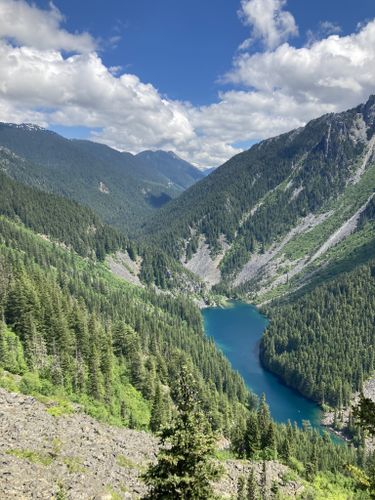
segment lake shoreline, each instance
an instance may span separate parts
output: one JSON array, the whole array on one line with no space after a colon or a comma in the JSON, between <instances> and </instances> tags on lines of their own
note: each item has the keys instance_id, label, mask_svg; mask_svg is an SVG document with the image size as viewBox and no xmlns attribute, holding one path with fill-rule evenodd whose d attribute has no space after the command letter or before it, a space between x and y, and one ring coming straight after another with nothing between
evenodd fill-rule
<instances>
[{"instance_id":1,"label":"lake shoreline","mask_svg":"<svg viewBox=\"0 0 375 500\"><path fill-rule=\"evenodd\" d=\"M350 409L358 403L360 394L361 393L357 392L353 393L351 401L350 406L343 409L343 429L337 429L333 427L334 419L334 410L324 411L321 420L321 424L331 432L338 436L342 439L347 442L351 442L351 438L347 434L347 426L349 419ZM364 383L363 388L363 392L365 396L375 402L375 374ZM366 438L365 443L366 449L369 451L375 451L375 438Z\"/></svg>"},{"instance_id":2,"label":"lake shoreline","mask_svg":"<svg viewBox=\"0 0 375 500\"><path fill-rule=\"evenodd\" d=\"M321 419L321 409L317 403L308 399L293 388L286 385L282 379L269 371L262 365L259 354L259 347L263 333L267 326L269 319L254 305L243 301L229 300L217 307L207 307L202 310L205 326L205 333L214 340L218 347L228 359L234 369L240 373L249 389L259 397L264 393L275 421L282 423L295 422L301 427L304 420L310 422L313 427L322 430Z\"/></svg>"}]
</instances>

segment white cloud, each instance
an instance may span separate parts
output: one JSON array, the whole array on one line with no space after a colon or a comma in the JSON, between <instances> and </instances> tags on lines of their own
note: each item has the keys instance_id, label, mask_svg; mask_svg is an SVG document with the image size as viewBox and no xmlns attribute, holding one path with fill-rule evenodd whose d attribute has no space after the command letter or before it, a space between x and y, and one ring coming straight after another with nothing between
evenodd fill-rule
<instances>
[{"instance_id":1,"label":"white cloud","mask_svg":"<svg viewBox=\"0 0 375 500\"><path fill-rule=\"evenodd\" d=\"M287 0L241 0L241 8L239 14L244 23L252 28L251 38L245 41L240 48L244 49L249 47L254 39L261 39L268 49L273 49L289 38L298 34L298 29L294 17L290 12L283 10Z\"/></svg>"},{"instance_id":2,"label":"white cloud","mask_svg":"<svg viewBox=\"0 0 375 500\"><path fill-rule=\"evenodd\" d=\"M25 27L23 34L12 35L13 43L9 42L10 29L4 30L4 21L0 20L0 64L0 121L33 122L43 126L59 125L72 126L85 126L94 130L92 138L121 150L136 152L146 149L160 149L173 150L182 157L201 166L218 165L241 150L236 143L260 140L303 125L310 119L327 112L340 111L367 99L368 95L375 92L375 20L361 27L358 32L348 36L332 35L302 48L297 48L285 43L273 50L255 54L237 53L232 70L224 77L234 88L218 95L218 102L207 106L195 107L188 103L175 101L162 96L153 85L144 83L135 75L126 73L119 67L106 67L96 51L86 51L89 46L78 47L82 40L81 35L70 34L60 28L61 14L54 10L42 11L21 1L0 0L0 6L14 4L21 6L19 24ZM30 8L38 20L57 16L52 28L53 33L43 40L29 38L27 28L30 22ZM242 85L242 90L236 90L236 84ZM277 2L281 9L285 2ZM73 54L65 54L72 49Z\"/></svg>"},{"instance_id":3,"label":"white cloud","mask_svg":"<svg viewBox=\"0 0 375 500\"><path fill-rule=\"evenodd\" d=\"M296 48L285 43L272 52L239 55L235 60L233 69L226 77L229 82L241 84L259 91L269 93L280 93L294 98L298 103L315 102L320 105L330 105L336 107L358 103L374 92L375 72L375 20L365 26L360 32L347 36L332 35L325 39L315 42L308 47Z\"/></svg>"},{"instance_id":4,"label":"white cloud","mask_svg":"<svg viewBox=\"0 0 375 500\"><path fill-rule=\"evenodd\" d=\"M104 128L103 138L112 130L123 130L124 146L132 150L143 146L161 145L166 140L172 138L176 145L192 136L193 131L181 104L163 99L152 85L143 83L134 75L126 74L116 77L102 62L96 53L78 54L65 58L57 51L43 51L26 47L13 47L5 43L0 43L0 98L12 104L17 109L43 109L42 117L50 123L76 126L80 125L95 128Z\"/></svg>"},{"instance_id":5,"label":"white cloud","mask_svg":"<svg viewBox=\"0 0 375 500\"><path fill-rule=\"evenodd\" d=\"M338 34L342 32L342 28L337 24L329 21L321 21L320 24L320 32L327 36L333 34Z\"/></svg>"},{"instance_id":6,"label":"white cloud","mask_svg":"<svg viewBox=\"0 0 375 500\"><path fill-rule=\"evenodd\" d=\"M321 21L317 30L307 30L307 45L309 46L317 41L327 37L334 34L339 34L342 32L342 28L338 24L328 21Z\"/></svg>"},{"instance_id":7,"label":"white cloud","mask_svg":"<svg viewBox=\"0 0 375 500\"><path fill-rule=\"evenodd\" d=\"M83 52L95 49L95 43L92 37L88 33L76 34L72 34L61 28L61 24L64 20L64 17L51 1L49 10L42 10L33 5L29 5L25 0L0 0L0 38L6 38L22 45L30 46L40 49L55 49L73 52Z\"/></svg>"}]
</instances>

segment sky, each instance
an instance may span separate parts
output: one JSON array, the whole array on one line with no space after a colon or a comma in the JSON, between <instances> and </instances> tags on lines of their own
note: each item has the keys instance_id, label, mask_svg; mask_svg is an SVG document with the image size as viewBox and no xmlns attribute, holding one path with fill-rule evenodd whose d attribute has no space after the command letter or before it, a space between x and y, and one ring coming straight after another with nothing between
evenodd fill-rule
<instances>
[{"instance_id":1,"label":"sky","mask_svg":"<svg viewBox=\"0 0 375 500\"><path fill-rule=\"evenodd\" d=\"M31 122L56 131L65 136L92 139L118 149L135 153L147 149L171 150L199 167L217 166L253 143L304 125L308 121L325 113L345 110L367 100L375 91L375 4L374 0L190 0L54 0L0 0L0 121L20 123Z\"/></svg>"}]
</instances>

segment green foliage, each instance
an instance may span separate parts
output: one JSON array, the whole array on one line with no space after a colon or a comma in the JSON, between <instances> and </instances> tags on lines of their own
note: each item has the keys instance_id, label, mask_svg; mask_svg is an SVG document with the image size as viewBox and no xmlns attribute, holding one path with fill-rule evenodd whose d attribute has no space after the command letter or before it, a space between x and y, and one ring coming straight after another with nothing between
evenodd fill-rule
<instances>
[{"instance_id":1,"label":"green foliage","mask_svg":"<svg viewBox=\"0 0 375 500\"><path fill-rule=\"evenodd\" d=\"M373 338L373 319L375 312L375 282L374 275L375 261L354 269L349 273L343 274L313 289L295 297L287 303L271 307L267 311L271 321L263 337L261 345L261 359L265 366L273 372L282 377L285 382L311 399L339 407L349 403L353 391L361 390L363 382L374 371L375 349Z\"/></svg>"},{"instance_id":2,"label":"green foliage","mask_svg":"<svg viewBox=\"0 0 375 500\"><path fill-rule=\"evenodd\" d=\"M180 498L188 499L207 498L212 498L213 492L210 481L220 478L221 470L213 461L215 438L211 431L209 424L202 410L199 406L198 394L195 381L190 370L186 366L182 366L176 389L176 398L177 413L170 426L163 429L161 433L161 450L159 451L157 464L151 465L144 477L146 482L150 488L147 498L153 499Z\"/></svg>"},{"instance_id":3,"label":"green foliage","mask_svg":"<svg viewBox=\"0 0 375 500\"><path fill-rule=\"evenodd\" d=\"M73 411L74 411L72 406L69 402L65 401L61 401L60 403L53 406L47 409L47 413L55 417L60 417L64 415L68 415L73 413Z\"/></svg>"},{"instance_id":4,"label":"green foliage","mask_svg":"<svg viewBox=\"0 0 375 500\"><path fill-rule=\"evenodd\" d=\"M34 373L28 372L22 378L20 384L20 391L25 394L37 394L42 393L42 383L39 377L38 373Z\"/></svg>"},{"instance_id":5,"label":"green foliage","mask_svg":"<svg viewBox=\"0 0 375 500\"><path fill-rule=\"evenodd\" d=\"M123 455L118 455L116 458L116 463L122 467L129 469L139 468L134 462L125 456Z\"/></svg>"},{"instance_id":6,"label":"green foliage","mask_svg":"<svg viewBox=\"0 0 375 500\"><path fill-rule=\"evenodd\" d=\"M6 451L6 453L28 461L32 463L38 464L46 466L50 465L53 461L53 457L47 454L40 452L32 450L22 449L11 449Z\"/></svg>"},{"instance_id":7,"label":"green foliage","mask_svg":"<svg viewBox=\"0 0 375 500\"><path fill-rule=\"evenodd\" d=\"M168 409L167 405L166 398L163 394L160 384L156 386L154 398L151 411L150 428L152 432L158 432L166 421L168 416Z\"/></svg>"},{"instance_id":8,"label":"green foliage","mask_svg":"<svg viewBox=\"0 0 375 500\"><path fill-rule=\"evenodd\" d=\"M86 411L95 417L112 423L147 429L157 386L172 387L179 367L183 362L190 361L199 383L200 398L214 428L229 431L230 423L235 416L246 411L249 394L240 376L233 371L225 358L216 348L213 341L205 338L200 311L182 296L174 298L129 285L109 273L102 265L80 257L34 235L28 230L0 217L0 253L2 266L7 265L9 281L3 301L6 327L2 327L2 343L1 366L23 374L19 388L24 392L52 396L59 394L83 405ZM163 392L164 418L168 418L170 407L168 391ZM18 364L10 366L9 359L18 359Z\"/></svg>"},{"instance_id":9,"label":"green foliage","mask_svg":"<svg viewBox=\"0 0 375 500\"><path fill-rule=\"evenodd\" d=\"M246 500L246 480L244 476L240 476L238 480L237 489L237 500Z\"/></svg>"},{"instance_id":10,"label":"green foliage","mask_svg":"<svg viewBox=\"0 0 375 500\"><path fill-rule=\"evenodd\" d=\"M308 488L307 491L306 496L302 495L302 498L308 498L307 493L312 490L313 498L319 500L327 500L356 499L360 500L361 499L365 500L370 498L370 496L356 488L353 480L341 474L324 473L323 474L319 473L312 483L312 488Z\"/></svg>"},{"instance_id":11,"label":"green foliage","mask_svg":"<svg viewBox=\"0 0 375 500\"><path fill-rule=\"evenodd\" d=\"M366 430L372 435L375 436L375 403L370 399L365 397L361 394L359 403L354 409L353 413L355 418L357 418L361 427Z\"/></svg>"},{"instance_id":12,"label":"green foliage","mask_svg":"<svg viewBox=\"0 0 375 500\"><path fill-rule=\"evenodd\" d=\"M177 200L173 200L145 225L147 236L173 256L180 257L184 252L186 241L188 256L192 254L197 245L197 236L202 234L209 245L213 255L220 249L220 237L224 235L226 242L233 244L221 263L221 270L224 278L229 278L245 264L253 252L265 250L268 246L284 235L297 223L298 219L310 213L317 213L327 204L334 201L346 189L348 181L358 164L365 147L364 143L353 141L350 131L358 115L362 114L366 123L370 124L371 118L366 110L375 104L370 98L369 103L343 113L327 115L312 121L303 128L259 143L247 151L235 156L203 180L182 194Z\"/></svg>"},{"instance_id":13,"label":"green foliage","mask_svg":"<svg viewBox=\"0 0 375 500\"><path fill-rule=\"evenodd\" d=\"M17 335L8 328L4 323L0 322L0 365L7 371L17 374L21 374L27 370L27 366L25 358L22 344Z\"/></svg>"},{"instance_id":14,"label":"green foliage","mask_svg":"<svg viewBox=\"0 0 375 500\"><path fill-rule=\"evenodd\" d=\"M77 457L66 457L63 459L63 463L67 466L69 473L76 474L81 474L85 473L85 468L82 463L81 459Z\"/></svg>"},{"instance_id":15,"label":"green foliage","mask_svg":"<svg viewBox=\"0 0 375 500\"><path fill-rule=\"evenodd\" d=\"M247 492L246 500L256 500L259 498L258 491L258 486L255 477L254 469L251 469L247 481Z\"/></svg>"}]
</instances>

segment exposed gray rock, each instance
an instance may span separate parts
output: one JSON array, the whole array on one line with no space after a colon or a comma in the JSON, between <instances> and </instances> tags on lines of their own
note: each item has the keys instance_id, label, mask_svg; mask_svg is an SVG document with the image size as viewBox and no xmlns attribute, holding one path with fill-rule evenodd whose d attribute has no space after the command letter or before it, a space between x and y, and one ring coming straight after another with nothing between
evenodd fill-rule
<instances>
[{"instance_id":1,"label":"exposed gray rock","mask_svg":"<svg viewBox=\"0 0 375 500\"><path fill-rule=\"evenodd\" d=\"M220 264L228 249L229 249L229 245L225 241L225 239L222 235L219 241L223 250L219 254L213 257L211 254L210 247L205 241L203 236L200 236L199 242L197 251L188 262L183 262L183 265L190 271L198 276L210 287L211 287L220 282L221 277Z\"/></svg>"},{"instance_id":2,"label":"exposed gray rock","mask_svg":"<svg viewBox=\"0 0 375 500\"><path fill-rule=\"evenodd\" d=\"M139 275L142 261L140 257L138 257L136 262L132 261L129 256L127 252L122 252L118 251L114 256L108 256L106 260L109 267L112 273L128 282L139 286L143 286L139 278Z\"/></svg>"},{"instance_id":3,"label":"exposed gray rock","mask_svg":"<svg viewBox=\"0 0 375 500\"><path fill-rule=\"evenodd\" d=\"M69 500L111 500L119 498L129 500L140 498L146 493L147 489L140 477L150 462L154 461L158 450L157 439L148 433L127 429L113 427L99 422L81 412L77 404L74 413L55 418L48 413L49 406L38 401L33 397L8 392L0 387L0 500L50 500L56 498L65 498ZM235 495L239 476L248 474L251 467L255 467L256 477L260 477L261 463L253 464L244 460L227 460L224 464L225 472L220 482L215 485L216 492L223 498L230 498ZM284 479L289 468L276 462L267 462L267 475L269 484L276 483L287 498L294 498L303 488L299 482ZM221 446L229 445L227 441L222 440Z\"/></svg>"},{"instance_id":4,"label":"exposed gray rock","mask_svg":"<svg viewBox=\"0 0 375 500\"><path fill-rule=\"evenodd\" d=\"M46 406L29 396L10 393L0 388L0 409L1 417L0 440L0 498L5 500L36 499L52 499L61 489L68 499L111 499L111 493L115 492L122 498L137 498L147 490L139 476L149 462L154 459L157 449L157 440L147 433L105 425L80 412L78 408L75 413L57 418L49 414Z\"/></svg>"}]
</instances>

